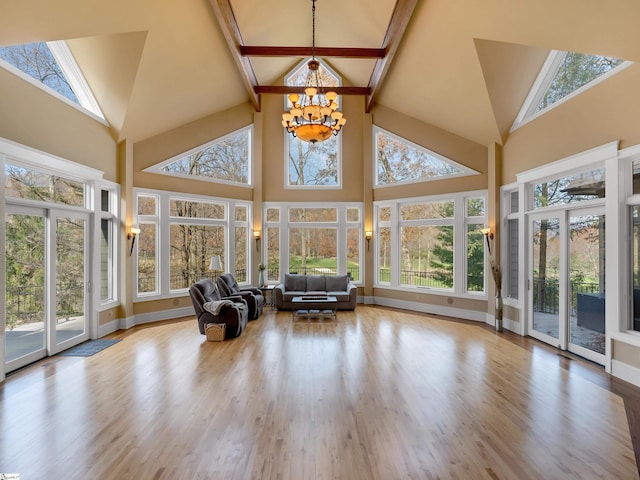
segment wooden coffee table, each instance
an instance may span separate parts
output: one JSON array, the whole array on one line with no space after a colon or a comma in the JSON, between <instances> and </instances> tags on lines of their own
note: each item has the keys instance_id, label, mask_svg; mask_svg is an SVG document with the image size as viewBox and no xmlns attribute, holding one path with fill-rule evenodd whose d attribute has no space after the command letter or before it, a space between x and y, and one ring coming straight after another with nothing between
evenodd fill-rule
<instances>
[{"instance_id":1,"label":"wooden coffee table","mask_svg":"<svg viewBox=\"0 0 640 480\"><path fill-rule=\"evenodd\" d=\"M298 317L307 319L316 317L320 318L329 317L333 317L334 320L337 320L337 298L334 296L299 296L292 299L293 308L292 309L292 320L294 320Z\"/></svg>"}]
</instances>

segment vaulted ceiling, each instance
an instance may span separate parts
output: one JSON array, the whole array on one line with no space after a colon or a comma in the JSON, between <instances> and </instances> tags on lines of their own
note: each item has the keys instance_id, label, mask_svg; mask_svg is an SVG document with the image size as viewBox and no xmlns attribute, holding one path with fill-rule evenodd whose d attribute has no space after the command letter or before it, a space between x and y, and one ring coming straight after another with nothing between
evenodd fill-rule
<instances>
[{"instance_id":1,"label":"vaulted ceiling","mask_svg":"<svg viewBox=\"0 0 640 480\"><path fill-rule=\"evenodd\" d=\"M364 103L369 107L380 104L483 145L505 142L511 125L549 49L570 50L640 62L640 2L633 0L584 1L580 0L496 0L316 0L317 48L364 49L355 51L361 57L368 51L370 58L328 57L324 58L343 78L345 85L373 89L374 96ZM259 87L282 85L282 76L305 57L284 55L282 48L273 56L244 55L239 45L254 47L311 47L311 0L56 0L6 1L0 3L0 46L40 41L67 40L118 139L141 140L248 101L260 109ZM249 80L246 72L253 72L254 78Z\"/></svg>"}]
</instances>

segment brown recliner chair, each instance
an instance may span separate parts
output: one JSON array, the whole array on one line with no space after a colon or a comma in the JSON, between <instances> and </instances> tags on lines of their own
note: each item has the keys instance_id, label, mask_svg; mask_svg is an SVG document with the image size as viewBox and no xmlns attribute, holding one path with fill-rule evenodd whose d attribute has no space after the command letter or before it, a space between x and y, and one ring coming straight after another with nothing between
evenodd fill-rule
<instances>
[{"instance_id":1,"label":"brown recliner chair","mask_svg":"<svg viewBox=\"0 0 640 480\"><path fill-rule=\"evenodd\" d=\"M225 330L225 338L233 338L239 336L247 325L248 315L248 311L247 302L240 296L232 296L230 297L221 295L217 285L210 279L206 278L201 280L190 287L189 292L195 311L198 323L200 333L205 335L205 325L209 323L223 323L226 325ZM209 302L220 301L221 300L230 300L235 303L223 305L218 315L216 315L204 309L204 303Z\"/></svg>"},{"instance_id":2,"label":"brown recliner chair","mask_svg":"<svg viewBox=\"0 0 640 480\"><path fill-rule=\"evenodd\" d=\"M217 284L222 294L226 296L241 295L244 300L246 300L248 306L249 312L248 316L249 320L255 320L263 313L264 297L259 289L254 287L246 287L240 288L233 274L229 273L226 273L217 278Z\"/></svg>"}]
</instances>

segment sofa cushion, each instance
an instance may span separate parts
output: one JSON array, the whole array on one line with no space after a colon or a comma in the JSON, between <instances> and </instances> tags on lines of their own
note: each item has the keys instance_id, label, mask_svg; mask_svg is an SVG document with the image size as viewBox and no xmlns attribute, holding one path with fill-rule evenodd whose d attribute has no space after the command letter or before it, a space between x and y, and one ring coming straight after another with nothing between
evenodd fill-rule
<instances>
[{"instance_id":1,"label":"sofa cushion","mask_svg":"<svg viewBox=\"0 0 640 480\"><path fill-rule=\"evenodd\" d=\"M338 302L347 302L350 300L350 296L347 292L343 291L330 291L326 294L329 296L334 296Z\"/></svg>"},{"instance_id":2,"label":"sofa cushion","mask_svg":"<svg viewBox=\"0 0 640 480\"><path fill-rule=\"evenodd\" d=\"M307 276L306 290L316 292L325 291L325 285L326 285L324 276L312 275Z\"/></svg>"},{"instance_id":3,"label":"sofa cushion","mask_svg":"<svg viewBox=\"0 0 640 480\"><path fill-rule=\"evenodd\" d=\"M284 301L291 302L295 296L296 297L303 296L307 294L307 292L303 291L292 290L290 291L288 290L284 292L283 297Z\"/></svg>"},{"instance_id":4,"label":"sofa cushion","mask_svg":"<svg viewBox=\"0 0 640 480\"><path fill-rule=\"evenodd\" d=\"M347 286L349 281L349 277L345 274L346 275L330 276L326 276L326 290L330 292L335 292L340 291L344 292L347 290Z\"/></svg>"},{"instance_id":5,"label":"sofa cushion","mask_svg":"<svg viewBox=\"0 0 640 480\"><path fill-rule=\"evenodd\" d=\"M306 275L290 274L285 274L284 285L286 291L293 290L297 291L302 292L306 291Z\"/></svg>"}]
</instances>

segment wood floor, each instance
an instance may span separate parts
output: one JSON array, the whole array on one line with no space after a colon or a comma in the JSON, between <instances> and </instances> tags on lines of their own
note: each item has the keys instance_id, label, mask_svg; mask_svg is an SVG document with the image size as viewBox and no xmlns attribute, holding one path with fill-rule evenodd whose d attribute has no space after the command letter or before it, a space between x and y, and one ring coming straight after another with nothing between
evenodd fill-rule
<instances>
[{"instance_id":1,"label":"wood floor","mask_svg":"<svg viewBox=\"0 0 640 480\"><path fill-rule=\"evenodd\" d=\"M498 334L487 326L378 307L358 305L356 312L338 312L338 320L292 320L289 313L266 312L261 319L251 322L241 337L220 343L204 341L193 318L138 327L111 335L124 340L91 357L53 357L10 376L0 387L0 473L19 473L22 479L282 479L382 479L639 479L624 399L634 399L639 390L604 374L599 368L557 353L541 344L508 333Z\"/></svg>"}]
</instances>

